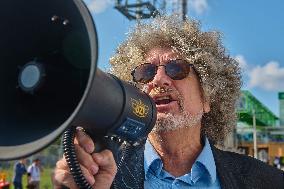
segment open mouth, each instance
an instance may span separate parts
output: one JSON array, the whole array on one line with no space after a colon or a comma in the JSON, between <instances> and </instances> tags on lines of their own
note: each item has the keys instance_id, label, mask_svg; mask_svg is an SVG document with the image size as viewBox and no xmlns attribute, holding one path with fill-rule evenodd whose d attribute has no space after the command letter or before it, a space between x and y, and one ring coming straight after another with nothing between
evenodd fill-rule
<instances>
[{"instance_id":1,"label":"open mouth","mask_svg":"<svg viewBox=\"0 0 284 189\"><path fill-rule=\"evenodd\" d=\"M161 97L154 98L154 102L158 105L165 105L170 103L176 100L173 99L169 96L163 96Z\"/></svg>"}]
</instances>

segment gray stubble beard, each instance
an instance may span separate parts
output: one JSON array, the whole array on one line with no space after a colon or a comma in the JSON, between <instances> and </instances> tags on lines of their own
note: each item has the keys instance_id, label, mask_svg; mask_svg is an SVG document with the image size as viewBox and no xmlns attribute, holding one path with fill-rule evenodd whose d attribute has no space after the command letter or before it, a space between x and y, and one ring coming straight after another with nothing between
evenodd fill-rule
<instances>
[{"instance_id":1,"label":"gray stubble beard","mask_svg":"<svg viewBox=\"0 0 284 189\"><path fill-rule=\"evenodd\" d=\"M180 114L179 115L175 115L171 113L164 113L166 114L162 118L158 118L151 132L152 133L158 133L162 132L171 131L178 129L189 127L192 127L196 125L201 121L203 114L203 110L202 110L196 114L193 115L185 111L184 102L184 100L181 94L175 89L169 88L171 87L162 88L164 87L160 87L152 89L157 93L161 93L160 89L164 89L164 93L169 91L172 93L176 93L178 97L177 98L177 102L179 106L179 110ZM147 91L147 86L144 86L142 90L143 92Z\"/></svg>"},{"instance_id":2,"label":"gray stubble beard","mask_svg":"<svg viewBox=\"0 0 284 189\"><path fill-rule=\"evenodd\" d=\"M194 115L192 115L185 111L184 111L179 115L175 115L171 113L166 113L162 118L158 118L155 125L152 130L151 132L156 133L171 131L183 128L186 128L193 127L198 124L201 120L203 115L203 111L201 111Z\"/></svg>"}]
</instances>

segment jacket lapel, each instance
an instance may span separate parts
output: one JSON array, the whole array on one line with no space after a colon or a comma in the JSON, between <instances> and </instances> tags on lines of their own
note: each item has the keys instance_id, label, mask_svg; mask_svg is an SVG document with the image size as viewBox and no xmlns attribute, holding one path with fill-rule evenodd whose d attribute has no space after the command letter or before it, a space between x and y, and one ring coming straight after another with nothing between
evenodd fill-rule
<instances>
[{"instance_id":1,"label":"jacket lapel","mask_svg":"<svg viewBox=\"0 0 284 189\"><path fill-rule=\"evenodd\" d=\"M211 144L211 147L215 162L217 171L217 173L220 183L222 189L242 188L246 188L241 178L242 178L240 167L235 161L230 161L232 160L230 156L223 151L219 150L215 146Z\"/></svg>"}]
</instances>

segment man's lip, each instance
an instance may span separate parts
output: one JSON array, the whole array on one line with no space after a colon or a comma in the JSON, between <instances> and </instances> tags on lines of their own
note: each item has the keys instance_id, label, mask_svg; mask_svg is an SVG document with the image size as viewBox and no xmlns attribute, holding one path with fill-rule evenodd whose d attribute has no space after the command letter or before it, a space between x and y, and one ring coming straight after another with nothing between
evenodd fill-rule
<instances>
[{"instance_id":1,"label":"man's lip","mask_svg":"<svg viewBox=\"0 0 284 189\"><path fill-rule=\"evenodd\" d=\"M165 95L164 93L163 95L159 95L151 96L151 98L155 101L156 101L161 98L164 97L169 97L171 101L177 101L173 95L171 94L167 94Z\"/></svg>"},{"instance_id":2,"label":"man's lip","mask_svg":"<svg viewBox=\"0 0 284 189\"><path fill-rule=\"evenodd\" d=\"M172 110L173 105L174 107L176 103L177 105L177 101L175 100L173 101L169 102L171 103L165 104L160 104L158 105L156 104L157 111L159 112L163 112L167 111L168 112L171 108Z\"/></svg>"}]
</instances>

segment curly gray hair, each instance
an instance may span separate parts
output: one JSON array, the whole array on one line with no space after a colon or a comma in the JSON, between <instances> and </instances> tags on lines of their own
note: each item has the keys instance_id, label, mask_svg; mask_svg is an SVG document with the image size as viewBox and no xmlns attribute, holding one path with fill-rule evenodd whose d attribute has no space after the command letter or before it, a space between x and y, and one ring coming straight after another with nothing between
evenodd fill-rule
<instances>
[{"instance_id":1,"label":"curly gray hair","mask_svg":"<svg viewBox=\"0 0 284 189\"><path fill-rule=\"evenodd\" d=\"M148 51L156 47L168 47L172 49L193 65L199 77L204 96L210 103L211 111L203 116L201 132L209 138L212 142L221 144L226 136L236 124L237 119L236 108L236 103L239 98L241 85L241 77L240 68L237 62L226 53L221 41L221 33L214 31L202 32L200 28L200 23L196 21L188 19L184 21L175 16L160 16L153 19L151 23L138 23L136 27L128 34L128 38L119 46L115 55L110 60L112 67L110 71L123 80L131 81L131 71L138 65L145 62L145 56Z\"/></svg>"}]
</instances>

